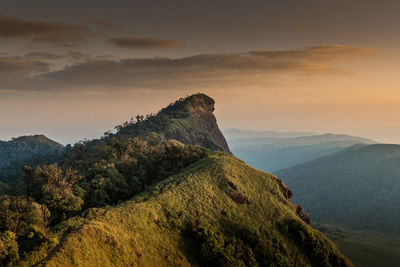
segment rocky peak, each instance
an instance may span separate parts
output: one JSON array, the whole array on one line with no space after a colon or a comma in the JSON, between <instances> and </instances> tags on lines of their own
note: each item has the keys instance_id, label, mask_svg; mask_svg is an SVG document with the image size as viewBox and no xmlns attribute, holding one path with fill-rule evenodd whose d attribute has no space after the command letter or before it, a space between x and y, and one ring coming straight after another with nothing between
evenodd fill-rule
<instances>
[{"instance_id":1,"label":"rocky peak","mask_svg":"<svg viewBox=\"0 0 400 267\"><path fill-rule=\"evenodd\" d=\"M196 111L213 112L215 109L214 104L215 106L215 101L210 97L204 94L199 93L194 95L187 97L186 100L186 105L189 110Z\"/></svg>"},{"instance_id":2,"label":"rocky peak","mask_svg":"<svg viewBox=\"0 0 400 267\"><path fill-rule=\"evenodd\" d=\"M158 113L141 120L135 123L127 123L119 128L117 135L134 136L139 136L145 138L151 134L156 134L159 138L168 140L173 139L187 145L201 145L213 151L223 151L230 152L228 145L223 135L218 127L217 121L213 113L215 102L212 98L204 94L198 93L178 100L164 108Z\"/></svg>"},{"instance_id":3,"label":"rocky peak","mask_svg":"<svg viewBox=\"0 0 400 267\"><path fill-rule=\"evenodd\" d=\"M194 114L208 114L208 115L212 114L215 109L214 104L215 106L215 101L210 97L204 94L198 93L193 95L182 98L176 101L165 108L161 110L160 114L161 113L174 117L178 116Z\"/></svg>"}]
</instances>

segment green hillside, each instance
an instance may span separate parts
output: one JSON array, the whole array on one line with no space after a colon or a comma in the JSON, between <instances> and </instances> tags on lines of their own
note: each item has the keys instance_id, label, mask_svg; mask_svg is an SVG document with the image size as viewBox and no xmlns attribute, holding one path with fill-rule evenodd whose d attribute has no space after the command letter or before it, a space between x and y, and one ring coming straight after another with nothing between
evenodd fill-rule
<instances>
[{"instance_id":1,"label":"green hillside","mask_svg":"<svg viewBox=\"0 0 400 267\"><path fill-rule=\"evenodd\" d=\"M224 154L214 154L177 174L159 183L131 200L112 208L91 210L86 218L72 220L61 226L59 231L67 231L69 226L80 226L66 235L54 251L41 263L45 266L203 266L209 265L226 266L309 266L351 266L350 262L339 252L335 245L319 232L311 228L296 215L296 207L288 201L286 189L275 176L254 169L232 156Z\"/></svg>"},{"instance_id":2,"label":"green hillside","mask_svg":"<svg viewBox=\"0 0 400 267\"><path fill-rule=\"evenodd\" d=\"M400 145L391 145L378 144L374 145L359 145L351 147L343 151L286 169L277 172L276 174L296 193L293 202L303 205L316 221L332 224L341 225L355 229L366 230L396 234L400 234L400 188Z\"/></svg>"},{"instance_id":3,"label":"green hillside","mask_svg":"<svg viewBox=\"0 0 400 267\"><path fill-rule=\"evenodd\" d=\"M32 136L24 136L13 139L9 141L0 141L0 167L6 166L10 163L15 160L22 160L30 157L37 154L51 154L63 151L63 145L60 144L48 138L43 135L36 135Z\"/></svg>"},{"instance_id":4,"label":"green hillside","mask_svg":"<svg viewBox=\"0 0 400 267\"><path fill-rule=\"evenodd\" d=\"M377 142L370 139L346 135L330 134L325 134L321 135L314 135L291 138L283 137L268 137L258 138L236 139L227 139L232 152L238 157L244 160L253 166L265 171L276 171L280 169L286 168L312 160L319 157L335 153L353 145L360 143L365 144L372 144Z\"/></svg>"}]
</instances>

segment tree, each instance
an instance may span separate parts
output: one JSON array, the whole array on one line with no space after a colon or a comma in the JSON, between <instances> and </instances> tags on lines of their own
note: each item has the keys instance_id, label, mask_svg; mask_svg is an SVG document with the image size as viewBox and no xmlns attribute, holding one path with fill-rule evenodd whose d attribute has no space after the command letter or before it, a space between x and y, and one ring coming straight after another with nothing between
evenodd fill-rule
<instances>
[{"instance_id":1,"label":"tree","mask_svg":"<svg viewBox=\"0 0 400 267\"><path fill-rule=\"evenodd\" d=\"M14 233L10 231L6 231L2 233L0 233L0 261L1 265L5 266L5 265L10 263L14 263L19 260L18 247L18 246L15 233Z\"/></svg>"},{"instance_id":2,"label":"tree","mask_svg":"<svg viewBox=\"0 0 400 267\"><path fill-rule=\"evenodd\" d=\"M82 178L78 173L70 168L60 168L56 163L51 165L45 165L41 167L38 167L34 170L27 168L25 170L25 175L22 182L26 188L26 194L42 204L45 204L51 212L52 218L52 222L56 223L67 218L71 214L80 211L83 204L83 201L81 197L78 193L80 188L77 184Z\"/></svg>"},{"instance_id":3,"label":"tree","mask_svg":"<svg viewBox=\"0 0 400 267\"><path fill-rule=\"evenodd\" d=\"M15 233L17 237L26 235L30 231L35 227L40 228L46 227L49 222L50 217L50 213L45 205L41 205L35 202L31 199L25 196L9 196L8 195L0 197L0 231L11 231Z\"/></svg>"}]
</instances>

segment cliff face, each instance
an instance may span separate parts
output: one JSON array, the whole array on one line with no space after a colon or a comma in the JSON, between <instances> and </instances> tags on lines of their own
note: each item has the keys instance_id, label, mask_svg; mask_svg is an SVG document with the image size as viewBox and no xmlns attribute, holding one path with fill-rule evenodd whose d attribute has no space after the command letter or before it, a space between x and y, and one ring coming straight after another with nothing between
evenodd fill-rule
<instances>
[{"instance_id":1,"label":"cliff face","mask_svg":"<svg viewBox=\"0 0 400 267\"><path fill-rule=\"evenodd\" d=\"M135 137L139 136L146 139L150 136L159 138L165 140L174 139L188 145L200 145L214 151L221 151L230 152L228 145L223 135L218 126L217 121L213 113L215 109L215 101L207 95L201 94L196 94L178 100L174 103L163 109L157 114L138 121L139 122L127 124L119 128L117 135L122 135Z\"/></svg>"},{"instance_id":2,"label":"cliff face","mask_svg":"<svg viewBox=\"0 0 400 267\"><path fill-rule=\"evenodd\" d=\"M213 113L215 109L215 101L211 98L203 94L196 94L182 100L182 103L177 103L179 110L184 111L187 115L180 119L175 112L170 113L166 110L161 111L161 113L166 112L171 117L173 124L166 128L164 134L167 139L175 139L183 143L192 145L199 144L213 151L223 151L230 152L228 145L223 135L218 126L216 118Z\"/></svg>"}]
</instances>

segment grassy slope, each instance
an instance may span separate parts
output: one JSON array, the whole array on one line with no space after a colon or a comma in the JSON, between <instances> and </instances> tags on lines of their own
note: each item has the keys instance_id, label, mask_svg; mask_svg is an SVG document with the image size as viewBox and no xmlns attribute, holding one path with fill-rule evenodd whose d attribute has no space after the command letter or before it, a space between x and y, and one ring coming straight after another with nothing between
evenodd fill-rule
<instances>
[{"instance_id":1,"label":"grassy slope","mask_svg":"<svg viewBox=\"0 0 400 267\"><path fill-rule=\"evenodd\" d=\"M382 267L388 267L397 266L400 261L400 237L392 236L386 236L375 233L375 234L362 231L356 231L337 227L330 225L324 225L321 229L327 236L336 243L345 254L351 259L355 266L360 267L373 267L377 266Z\"/></svg>"},{"instance_id":2,"label":"grassy slope","mask_svg":"<svg viewBox=\"0 0 400 267\"><path fill-rule=\"evenodd\" d=\"M388 244L380 238L377 238L369 236L355 236L351 235L344 238L338 239L333 239L336 244L341 248L343 252L347 254L352 261L356 267L390 267L397 266L400 262L400 246L394 247ZM333 238L329 234L328 237Z\"/></svg>"},{"instance_id":3,"label":"grassy slope","mask_svg":"<svg viewBox=\"0 0 400 267\"><path fill-rule=\"evenodd\" d=\"M76 225L78 229L66 234L59 246L41 264L48 266L175 266L199 265L195 257L189 256L197 250L183 234L187 224L197 225L220 232L228 224L251 224L282 240L290 257L297 257L307 262L304 251L289 236L282 234L278 225L286 219L300 220L295 214L295 208L290 202L286 202L275 177L252 168L232 156L217 153L193 165L177 175L161 182L146 192L116 207L93 210L85 220L71 220L68 225ZM334 244L318 231L301 222L308 230L312 231L321 244L336 255L342 256ZM239 204L233 201L230 194L238 192L251 200L251 204ZM60 229L67 229L67 225ZM232 188L233 183L237 189Z\"/></svg>"},{"instance_id":4,"label":"grassy slope","mask_svg":"<svg viewBox=\"0 0 400 267\"><path fill-rule=\"evenodd\" d=\"M295 193L293 201L304 206L314 220L323 223L347 226L359 230L375 231L400 235L400 198L398 193L400 189L400 145L391 145L380 144L364 146L354 146L340 152L289 168L281 170L276 173Z\"/></svg>"}]
</instances>

